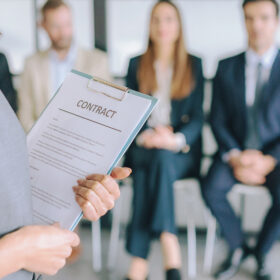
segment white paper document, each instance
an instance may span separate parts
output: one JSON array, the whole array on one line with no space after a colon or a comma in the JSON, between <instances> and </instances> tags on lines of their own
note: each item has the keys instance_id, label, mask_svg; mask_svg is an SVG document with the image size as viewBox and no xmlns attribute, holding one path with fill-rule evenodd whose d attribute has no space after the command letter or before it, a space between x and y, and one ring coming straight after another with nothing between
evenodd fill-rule
<instances>
[{"instance_id":1,"label":"white paper document","mask_svg":"<svg viewBox=\"0 0 280 280\"><path fill-rule=\"evenodd\" d=\"M157 102L155 98L129 90L125 92L122 88L94 80L91 76L73 70L68 75L61 87L46 108L27 136L27 142L28 146L33 204L33 216L35 224L52 224L58 221L63 228L73 229L82 216L81 210L76 202L72 186L77 185L77 180L93 173L108 174L117 163L128 147L150 114Z\"/></svg>"}]
</instances>

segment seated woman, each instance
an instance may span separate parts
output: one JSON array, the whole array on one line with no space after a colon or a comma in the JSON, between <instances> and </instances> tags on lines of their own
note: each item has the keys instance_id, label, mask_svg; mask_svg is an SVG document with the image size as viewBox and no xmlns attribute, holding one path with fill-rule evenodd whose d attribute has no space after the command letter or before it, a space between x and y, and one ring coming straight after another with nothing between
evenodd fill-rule
<instances>
[{"instance_id":1,"label":"seated woman","mask_svg":"<svg viewBox=\"0 0 280 280\"><path fill-rule=\"evenodd\" d=\"M162 1L154 5L151 15L149 39L147 51L142 55L130 60L127 76L127 87L157 97L160 101L158 105L141 131L138 137L126 154L126 163L133 168L133 214L131 222L128 228L127 239L127 250L133 256L127 279L142 280L146 278L148 273L147 261L151 240L158 237L161 243L167 279L180 279L181 258L174 217L174 204L173 183L180 178L185 178L199 172L201 152L201 130L203 122L202 104L203 100L203 78L201 60L188 54L184 45L183 33L181 19L178 9L174 4L166 1Z\"/></svg>"}]
</instances>

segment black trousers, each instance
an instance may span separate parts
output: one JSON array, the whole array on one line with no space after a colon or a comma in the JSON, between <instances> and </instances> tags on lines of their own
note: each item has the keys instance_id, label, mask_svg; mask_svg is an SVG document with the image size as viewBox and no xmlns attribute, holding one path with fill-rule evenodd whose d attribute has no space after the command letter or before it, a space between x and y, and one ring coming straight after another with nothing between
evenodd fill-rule
<instances>
[{"instance_id":1,"label":"black trousers","mask_svg":"<svg viewBox=\"0 0 280 280\"><path fill-rule=\"evenodd\" d=\"M217 220L221 227L222 232L229 245L231 250L233 250L243 245L244 241L244 235L242 231L240 220L235 214L227 198L227 193L232 189L233 185L237 182L233 175L231 167L220 159L216 159L209 171L201 186L201 190L203 198ZM272 199L272 205L265 218L262 229L259 236L256 247L256 254L260 256L266 255L269 251L274 243L280 237L280 167L278 164L274 171L267 176L265 185L270 192Z\"/></svg>"},{"instance_id":2,"label":"black trousers","mask_svg":"<svg viewBox=\"0 0 280 280\"><path fill-rule=\"evenodd\" d=\"M151 240L158 237L163 232L168 232L176 234L176 228L174 214L174 204L173 183L180 178L185 178L190 173L193 166L195 166L195 162L190 154L174 153L166 150L152 149L147 149L139 147L135 147L130 155L132 160L133 196L133 212L131 221L127 231L127 241L126 245L128 252L134 256L140 257L146 259L149 252Z\"/></svg>"}]
</instances>

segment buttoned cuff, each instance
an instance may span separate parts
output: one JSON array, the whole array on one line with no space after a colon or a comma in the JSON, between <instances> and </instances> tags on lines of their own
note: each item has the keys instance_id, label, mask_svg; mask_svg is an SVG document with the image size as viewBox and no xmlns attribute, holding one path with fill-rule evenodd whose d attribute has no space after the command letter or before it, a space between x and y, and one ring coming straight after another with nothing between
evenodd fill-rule
<instances>
[{"instance_id":1,"label":"buttoned cuff","mask_svg":"<svg viewBox=\"0 0 280 280\"><path fill-rule=\"evenodd\" d=\"M139 147L143 146L143 142L144 143L142 135L140 134L141 135L137 136L135 141L136 141L137 146L141 146ZM147 129L144 131L153 131L153 129Z\"/></svg>"},{"instance_id":2,"label":"buttoned cuff","mask_svg":"<svg viewBox=\"0 0 280 280\"><path fill-rule=\"evenodd\" d=\"M241 151L239 149L233 148L235 149L232 149L228 152L223 154L222 156L222 160L226 163L228 163L230 159L231 156L232 158L232 156L240 154Z\"/></svg>"},{"instance_id":3,"label":"buttoned cuff","mask_svg":"<svg viewBox=\"0 0 280 280\"><path fill-rule=\"evenodd\" d=\"M176 147L175 152L180 152L180 151L184 153L188 153L190 149L190 146L188 145L187 144L186 138L184 134L180 132L179 132L175 133L175 135Z\"/></svg>"}]
</instances>

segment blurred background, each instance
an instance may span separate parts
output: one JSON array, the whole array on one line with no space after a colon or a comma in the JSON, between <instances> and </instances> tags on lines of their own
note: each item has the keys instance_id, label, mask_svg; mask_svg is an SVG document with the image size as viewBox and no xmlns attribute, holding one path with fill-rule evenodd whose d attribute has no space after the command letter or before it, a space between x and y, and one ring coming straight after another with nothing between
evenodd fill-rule
<instances>
[{"instance_id":1,"label":"blurred background","mask_svg":"<svg viewBox=\"0 0 280 280\"><path fill-rule=\"evenodd\" d=\"M76 42L81 46L90 49L95 46L108 52L111 74L116 77L122 77L126 75L129 58L143 52L146 47L149 17L151 8L156 0L69 0L73 12ZM183 19L186 42L187 47L190 52L204 58L204 73L206 78L212 78L215 73L218 59L237 53L246 47L246 35L243 25L243 18L240 0L179 0L174 2L179 6ZM35 51L45 49L50 45L45 33L37 24L40 19L40 9L45 0L0 0L0 27L3 34L1 40L0 49L7 55L12 73L17 74L22 72L24 59ZM278 43L280 39L280 34L278 30Z\"/></svg>"},{"instance_id":2,"label":"blurred background","mask_svg":"<svg viewBox=\"0 0 280 280\"><path fill-rule=\"evenodd\" d=\"M116 81L122 83L127 71L128 63L130 58L143 52L146 48L148 28L151 7L157 1L153 0L69 0L73 13L75 31L74 36L78 45L87 49L98 48L108 53L110 72ZM179 7L182 15L187 48L189 52L203 59L203 69L206 80L205 104L204 105L206 116L209 111L209 106L211 98L211 80L215 73L219 59L238 53L246 48L247 42L241 5L241 0L180 0L174 1ZM95 234L91 237L91 228L89 223L84 222L81 231L83 251L81 259L76 263L69 266L62 270L57 276L49 279L122 279L129 265L129 258L124 249L124 241L125 227L130 216L131 190L130 182L126 181L122 188L121 208L114 217L111 213L104 219L102 233L102 244L97 237L97 245L93 248L92 240L99 235L99 224L94 226ZM48 37L38 23L40 19L40 9L45 0L0 0L0 31L4 34L0 39L0 49L7 57L11 71L17 87L17 78L22 72L25 58L36 51L48 48L49 44ZM177 223L180 230L180 241L182 245L184 280L188 277L189 264L188 263L187 227L190 218L196 229L197 246L196 250L197 254L196 279L211 279L204 275L203 262L205 251L206 234L209 229L209 217L200 196L199 186L196 180L178 181L175 194ZM270 204L270 199L267 193L255 196L240 195L238 191L230 193L230 199L237 212L242 214L244 229L253 236L260 228L265 213ZM204 156L201 172L205 174L217 147L209 127L206 123L203 130L204 136ZM151 257L152 268L151 279L162 279L161 260L157 257L160 253L159 245L155 243ZM224 256L225 245L219 237L219 230L217 230L213 262L214 268ZM115 232L119 237L110 249L111 223L118 221L120 232ZM236 279L250 279L250 273L256 267L252 260L247 267ZM106 268L110 254L116 254L116 259L110 269ZM280 34L278 29L277 41L280 41ZM94 249L96 255L93 259Z\"/></svg>"}]
</instances>

